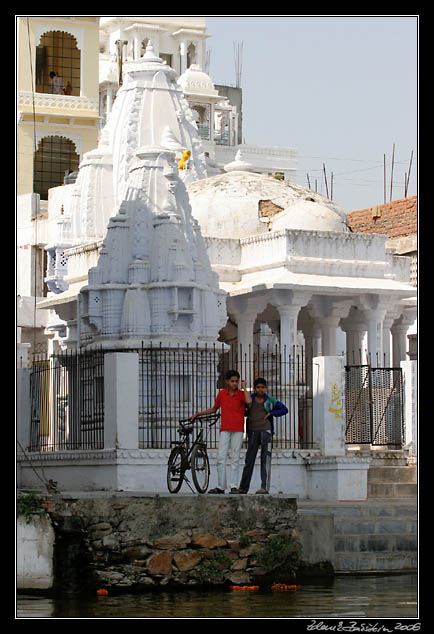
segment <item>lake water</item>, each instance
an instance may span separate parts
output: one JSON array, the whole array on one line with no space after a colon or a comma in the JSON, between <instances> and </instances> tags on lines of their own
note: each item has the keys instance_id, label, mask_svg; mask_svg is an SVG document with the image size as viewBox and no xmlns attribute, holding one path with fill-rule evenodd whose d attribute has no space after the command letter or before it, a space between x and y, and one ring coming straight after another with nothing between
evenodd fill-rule
<instances>
[{"instance_id":1,"label":"lake water","mask_svg":"<svg viewBox=\"0 0 434 634\"><path fill-rule=\"evenodd\" d=\"M418 584L417 575L405 575L375 576L348 576L336 577L328 581L306 581L299 590L291 592L235 592L230 590L211 592L185 591L163 591L112 596L80 598L56 598L21 594L17 596L16 618L23 618L168 618L330 618L378 619L385 618L417 618Z\"/></svg>"}]
</instances>

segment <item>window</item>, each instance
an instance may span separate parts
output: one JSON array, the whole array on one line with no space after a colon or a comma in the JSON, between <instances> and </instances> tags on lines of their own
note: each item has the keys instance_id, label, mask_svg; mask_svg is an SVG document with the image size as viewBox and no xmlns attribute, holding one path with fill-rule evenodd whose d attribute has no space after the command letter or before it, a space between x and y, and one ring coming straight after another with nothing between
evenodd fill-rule
<instances>
[{"instance_id":1,"label":"window","mask_svg":"<svg viewBox=\"0 0 434 634\"><path fill-rule=\"evenodd\" d=\"M71 140L64 137L56 136L50 136L42 138L39 143L34 159L34 192L40 194L41 200L48 200L48 189L57 186L62 185L64 181L65 172L78 170L80 158L75 149L75 145Z\"/></svg>"},{"instance_id":2,"label":"window","mask_svg":"<svg viewBox=\"0 0 434 634\"><path fill-rule=\"evenodd\" d=\"M77 46L77 43L74 37L68 33L61 31L49 31L41 36L40 43L36 49L36 92L67 95L80 96L80 51Z\"/></svg>"},{"instance_id":3,"label":"window","mask_svg":"<svg viewBox=\"0 0 434 634\"><path fill-rule=\"evenodd\" d=\"M187 67L188 69L191 65L196 63L196 46L192 43L190 43L187 49Z\"/></svg>"}]
</instances>

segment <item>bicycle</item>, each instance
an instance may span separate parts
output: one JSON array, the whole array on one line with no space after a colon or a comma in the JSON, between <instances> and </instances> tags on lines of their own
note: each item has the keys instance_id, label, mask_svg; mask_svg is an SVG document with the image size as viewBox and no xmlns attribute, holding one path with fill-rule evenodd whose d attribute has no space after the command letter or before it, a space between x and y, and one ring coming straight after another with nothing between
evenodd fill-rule
<instances>
[{"instance_id":1,"label":"bicycle","mask_svg":"<svg viewBox=\"0 0 434 634\"><path fill-rule=\"evenodd\" d=\"M200 429L198 434L194 441L190 447L190 436L194 430L194 423L188 419L181 419L179 422L180 426L178 432L182 439L178 441L172 441L173 447L168 460L167 471L167 485L170 493L177 493L180 489L184 480L193 492L193 490L186 475L186 471L191 470L194 484L199 493L205 493L208 487L210 472L209 461L207 451L206 438L204 434L203 422L211 420L210 427L217 423L220 413L198 417L194 420L200 420Z\"/></svg>"}]
</instances>

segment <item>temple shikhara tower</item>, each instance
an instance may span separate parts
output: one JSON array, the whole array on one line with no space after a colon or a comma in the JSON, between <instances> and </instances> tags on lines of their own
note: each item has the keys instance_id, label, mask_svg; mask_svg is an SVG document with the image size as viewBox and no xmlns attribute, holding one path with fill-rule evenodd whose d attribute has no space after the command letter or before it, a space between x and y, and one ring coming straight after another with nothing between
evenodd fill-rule
<instances>
[{"instance_id":1,"label":"temple shikhara tower","mask_svg":"<svg viewBox=\"0 0 434 634\"><path fill-rule=\"evenodd\" d=\"M205 176L204 159L188 107L176 81L176 73L153 53L152 45L148 45L144 58L124 66L124 79L104 132L106 156L111 156L111 165L107 162L112 178L107 180L104 195L111 198L117 212L108 220L107 233L102 244L97 265L89 270L88 285L81 289L78 303L77 342L81 346L96 342L107 344L146 341L195 343L216 341L220 328L226 324L225 292L219 289L217 274L212 270L197 220L193 218L182 175L198 178ZM100 166L93 167L94 178L76 179L77 201L76 211L83 220L90 214L86 206L89 185L97 179ZM190 149L192 169L185 173L177 166L186 147ZM91 216L101 216L100 198L94 195ZM103 148L96 150L102 154Z\"/></svg>"}]
</instances>

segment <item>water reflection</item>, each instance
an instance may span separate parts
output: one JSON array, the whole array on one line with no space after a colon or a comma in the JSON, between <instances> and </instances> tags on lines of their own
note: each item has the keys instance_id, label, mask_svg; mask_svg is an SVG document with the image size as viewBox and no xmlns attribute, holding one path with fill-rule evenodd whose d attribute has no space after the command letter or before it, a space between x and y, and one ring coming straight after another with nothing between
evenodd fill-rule
<instances>
[{"instance_id":1,"label":"water reflection","mask_svg":"<svg viewBox=\"0 0 434 634\"><path fill-rule=\"evenodd\" d=\"M186 591L178 592L173 591L75 599L36 597L22 595L17 598L17 618L298 618L320 617L365 618L394 618L417 617L417 575L400 575L396 576L362 577L337 577L329 582L306 582L298 592L275 593L263 592L256 593L223 591L211 592Z\"/></svg>"}]
</instances>

